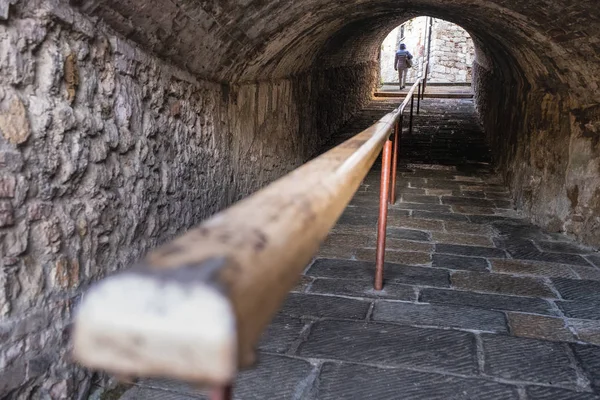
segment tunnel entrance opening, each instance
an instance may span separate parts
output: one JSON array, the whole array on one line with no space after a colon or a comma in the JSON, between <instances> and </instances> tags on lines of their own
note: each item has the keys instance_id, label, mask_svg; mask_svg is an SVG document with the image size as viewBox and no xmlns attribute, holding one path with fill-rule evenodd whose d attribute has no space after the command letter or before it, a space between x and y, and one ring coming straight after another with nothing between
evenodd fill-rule
<instances>
[{"instance_id":1,"label":"tunnel entrance opening","mask_svg":"<svg viewBox=\"0 0 600 400\"><path fill-rule=\"evenodd\" d=\"M382 42L379 60L380 80L382 84L397 84L399 79L398 74L394 69L394 61L395 53L401 43L405 44L414 57L413 67L409 68L407 76L407 82L414 82L419 75L425 61L429 61L429 71L428 82L435 84L470 84L473 76L472 70L475 57L475 47L472 39L468 32L458 25L441 19L425 16L419 16L403 23L392 30Z\"/></svg>"}]
</instances>

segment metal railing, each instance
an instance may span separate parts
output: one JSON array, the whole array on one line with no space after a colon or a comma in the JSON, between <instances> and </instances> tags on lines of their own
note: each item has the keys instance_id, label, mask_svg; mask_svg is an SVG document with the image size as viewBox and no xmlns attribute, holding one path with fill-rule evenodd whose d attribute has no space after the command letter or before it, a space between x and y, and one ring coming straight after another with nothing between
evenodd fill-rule
<instances>
[{"instance_id":1,"label":"metal railing","mask_svg":"<svg viewBox=\"0 0 600 400\"><path fill-rule=\"evenodd\" d=\"M405 108L410 100L410 132L412 128L414 94L417 89L417 113L426 82L426 74L417 80L400 106L367 129L227 209L217 214L181 236L149 253L141 264L96 283L84 296L76 314L73 336L73 353L76 360L87 367L105 370L122 377L166 377L215 387L212 399L227 399L231 394L231 385L239 368L249 367L254 363L256 346L264 330L351 199L383 148L380 212L375 287L382 289L385 252L385 234L388 200L395 201L395 185L400 136ZM392 133L394 137L394 146L389 138Z\"/></svg>"},{"instance_id":2,"label":"metal railing","mask_svg":"<svg viewBox=\"0 0 600 400\"><path fill-rule=\"evenodd\" d=\"M423 72L413 85L402 103L393 113L396 113L393 131L393 142L388 137L383 146L382 162L380 186L379 212L377 236L376 257L376 263L374 285L374 290L382 290L385 259L388 203L394 204L396 201L396 190L397 164L399 156L399 144L403 127L403 113L410 100L409 129L409 134L412 134L413 128L414 102L414 93L417 89L417 114L420 113L420 102L424 95L426 86L428 67L428 62L423 63Z\"/></svg>"}]
</instances>

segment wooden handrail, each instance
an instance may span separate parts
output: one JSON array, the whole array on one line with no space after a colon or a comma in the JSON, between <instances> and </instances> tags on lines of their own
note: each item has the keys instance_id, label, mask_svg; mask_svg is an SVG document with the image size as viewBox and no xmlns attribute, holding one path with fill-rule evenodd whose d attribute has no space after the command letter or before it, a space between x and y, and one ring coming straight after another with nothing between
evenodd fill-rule
<instances>
[{"instance_id":1,"label":"wooden handrail","mask_svg":"<svg viewBox=\"0 0 600 400\"><path fill-rule=\"evenodd\" d=\"M255 348L262 333L341 214L371 167L422 79L419 77L400 106L367 129L202 223L181 236L149 253L144 261L130 269L107 278L96 284L85 294L76 314L73 338L73 353L76 360L87 367L106 370L117 375L132 377L167 377L202 384L225 386L233 380L238 369L252 365L255 358Z\"/></svg>"}]
</instances>

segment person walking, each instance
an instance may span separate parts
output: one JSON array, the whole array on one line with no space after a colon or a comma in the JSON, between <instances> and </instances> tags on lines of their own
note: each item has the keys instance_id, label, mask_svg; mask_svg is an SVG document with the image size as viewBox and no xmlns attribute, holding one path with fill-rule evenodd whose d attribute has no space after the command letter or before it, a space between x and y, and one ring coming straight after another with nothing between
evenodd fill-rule
<instances>
[{"instance_id":1,"label":"person walking","mask_svg":"<svg viewBox=\"0 0 600 400\"><path fill-rule=\"evenodd\" d=\"M406 49L406 45L402 43L396 53L395 58L394 67L396 71L398 71L399 76L399 80L400 90L405 88L407 74L408 70L412 65L412 61L413 55Z\"/></svg>"}]
</instances>

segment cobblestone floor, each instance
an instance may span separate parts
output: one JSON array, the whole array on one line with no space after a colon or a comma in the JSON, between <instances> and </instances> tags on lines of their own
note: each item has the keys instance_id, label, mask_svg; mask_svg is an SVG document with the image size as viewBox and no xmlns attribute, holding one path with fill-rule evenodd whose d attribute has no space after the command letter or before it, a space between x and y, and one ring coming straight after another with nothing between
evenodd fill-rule
<instances>
[{"instance_id":1,"label":"cobblestone floor","mask_svg":"<svg viewBox=\"0 0 600 400\"><path fill-rule=\"evenodd\" d=\"M371 172L264 336L260 346L260 361L256 369L241 373L235 388L235 399L373 399L598 400L600 391L600 302L600 255L559 234L545 231L526 222L512 207L508 191L486 165L489 158L470 100L424 100L422 114L415 119L416 133L403 139L403 165L398 176L399 201L390 207L384 290L378 293L372 289L376 234L379 175L377 167ZM182 384L163 381L141 381L123 396L123 400L204 398L202 393ZM337 137L338 141L363 129L393 106L391 102L379 101L367 108Z\"/></svg>"}]
</instances>

